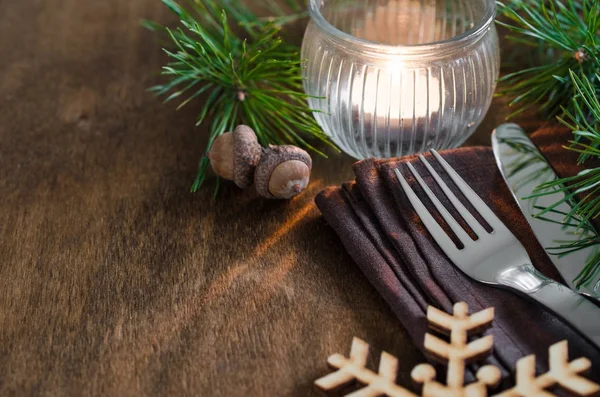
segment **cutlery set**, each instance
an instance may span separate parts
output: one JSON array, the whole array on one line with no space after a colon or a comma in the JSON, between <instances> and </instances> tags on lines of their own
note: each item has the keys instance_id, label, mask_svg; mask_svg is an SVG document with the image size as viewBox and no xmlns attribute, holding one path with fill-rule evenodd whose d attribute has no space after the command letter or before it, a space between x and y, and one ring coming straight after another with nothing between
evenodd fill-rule
<instances>
[{"instance_id":1,"label":"cutlery set","mask_svg":"<svg viewBox=\"0 0 600 397\"><path fill-rule=\"evenodd\" d=\"M509 289L541 304L575 328L596 347L600 348L600 307L596 305L600 300L599 281L588 283L586 287L577 289L572 279L584 268L586 256L591 252L580 252L576 255L560 258L555 255L549 256L569 286L566 286L546 277L535 269L524 247L488 206L441 156L432 149L432 155L464 198L492 230L487 230L466 207L424 156L419 155L419 159L435 183L444 194L453 208L445 207L412 164L406 163L408 171L433 205L460 245L455 243L413 189L400 169L395 169L395 173L405 193L425 227L442 250L454 265L471 278L483 283ZM532 193L534 188L544 182L556 179L555 173L522 130L514 124L505 124L494 131L492 139L494 152L500 170L516 200L542 246L546 248L561 240L572 238L575 226L561 225L558 218L553 222L536 218L533 211L546 203L524 198ZM472 238L450 211L457 212L476 238ZM535 172L528 168L527 172L528 178L519 177L519 172L529 166L536 167ZM556 202L557 196L543 199ZM560 212L568 212L568 208L562 208Z\"/></svg>"},{"instance_id":2,"label":"cutlery set","mask_svg":"<svg viewBox=\"0 0 600 397\"><path fill-rule=\"evenodd\" d=\"M584 222L584 227L565 221L565 214L571 212L571 207L567 202L563 202L551 211L539 216L540 209L548 207L564 198L564 193L555 191L551 194L530 199L526 198L532 195L537 187L547 182L551 182L559 178L556 173L524 131L517 124L503 124L492 133L492 146L498 167L514 198L541 245L546 249L549 257L556 267L569 287L581 293L600 300L600 280L597 279L577 286L577 277L582 271L587 260L594 253L597 248L593 246L583 247L566 255L557 255L552 248L586 233L593 228L588 222Z\"/></svg>"}]
</instances>

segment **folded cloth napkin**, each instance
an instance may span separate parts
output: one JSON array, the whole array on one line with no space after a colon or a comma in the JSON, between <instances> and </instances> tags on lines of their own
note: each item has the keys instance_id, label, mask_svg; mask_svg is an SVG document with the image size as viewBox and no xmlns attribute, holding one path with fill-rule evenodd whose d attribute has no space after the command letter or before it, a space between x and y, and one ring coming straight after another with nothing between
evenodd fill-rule
<instances>
[{"instance_id":1,"label":"folded cloth napkin","mask_svg":"<svg viewBox=\"0 0 600 397\"><path fill-rule=\"evenodd\" d=\"M538 304L508 291L473 281L456 268L443 253L427 232L401 189L393 170L400 167L412 186L416 186L403 162L412 162L429 186L435 186L428 173L414 155L398 159L360 161L353 166L357 181L324 190L316 198L316 203L327 221L335 230L347 250L369 280L384 298L407 330L414 343L421 347L427 330L426 311L429 304L451 313L453 304L460 301L467 302L472 313L493 306L496 314L493 326L488 332L494 336L495 350L482 364L495 364L506 375L514 373L516 360L528 354L536 354L538 371L547 371L548 346L566 338L569 342L570 357L587 356L593 363L591 378L600 382L600 351L581 337L570 327ZM497 169L491 148L483 147L470 147L445 151L440 153L481 197L525 246L535 267L547 276L561 282L561 277L534 236ZM578 172L576 154L567 152L562 146L571 135L568 131L553 128L537 131L532 138L562 176L572 175ZM467 375L470 380L478 366L474 366ZM443 175L436 161L429 162ZM437 191L442 203L444 195Z\"/></svg>"}]
</instances>

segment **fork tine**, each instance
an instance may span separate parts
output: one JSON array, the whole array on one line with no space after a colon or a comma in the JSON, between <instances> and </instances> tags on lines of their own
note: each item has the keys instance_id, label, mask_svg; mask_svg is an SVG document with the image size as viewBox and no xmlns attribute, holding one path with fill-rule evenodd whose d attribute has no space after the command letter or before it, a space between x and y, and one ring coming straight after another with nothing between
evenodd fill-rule
<instances>
[{"instance_id":1,"label":"fork tine","mask_svg":"<svg viewBox=\"0 0 600 397\"><path fill-rule=\"evenodd\" d=\"M492 228L494 230L506 228L500 220L485 203L479 196L436 151L432 149L431 152L436 159L448 174L466 198L476 210L486 221Z\"/></svg>"},{"instance_id":2,"label":"fork tine","mask_svg":"<svg viewBox=\"0 0 600 397\"><path fill-rule=\"evenodd\" d=\"M432 216L407 182L404 177L398 169L393 169L401 185L401 187L407 196L411 204L427 229L437 243L448 256L458 253L458 249L454 243L449 237L438 223Z\"/></svg>"},{"instance_id":3,"label":"fork tine","mask_svg":"<svg viewBox=\"0 0 600 397\"><path fill-rule=\"evenodd\" d=\"M432 202L438 211L445 221L456 235L461 242L465 245L472 240L471 238L455 219L448 211L434 194L424 181L412 164L407 163L407 165L413 175L421 187Z\"/></svg>"},{"instance_id":4,"label":"fork tine","mask_svg":"<svg viewBox=\"0 0 600 397\"><path fill-rule=\"evenodd\" d=\"M419 155L419 159L421 160L449 200L476 235L480 237L487 232L475 218L466 208L449 188L448 186L423 155Z\"/></svg>"}]
</instances>

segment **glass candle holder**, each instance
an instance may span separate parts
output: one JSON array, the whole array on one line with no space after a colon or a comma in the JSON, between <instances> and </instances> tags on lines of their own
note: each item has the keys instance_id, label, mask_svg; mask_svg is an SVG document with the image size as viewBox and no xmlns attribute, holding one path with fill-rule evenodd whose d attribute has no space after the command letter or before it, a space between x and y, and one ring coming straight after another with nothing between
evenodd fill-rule
<instances>
[{"instance_id":1,"label":"glass candle holder","mask_svg":"<svg viewBox=\"0 0 600 397\"><path fill-rule=\"evenodd\" d=\"M311 21L307 27L302 46L302 58L307 60L304 76L305 91L310 95L309 104L315 111L315 117L325 132L345 152L358 159L373 157L387 158L435 149L458 147L474 132L490 106L499 70L499 51L498 38L493 22L495 15L495 0L310 0Z\"/></svg>"}]
</instances>

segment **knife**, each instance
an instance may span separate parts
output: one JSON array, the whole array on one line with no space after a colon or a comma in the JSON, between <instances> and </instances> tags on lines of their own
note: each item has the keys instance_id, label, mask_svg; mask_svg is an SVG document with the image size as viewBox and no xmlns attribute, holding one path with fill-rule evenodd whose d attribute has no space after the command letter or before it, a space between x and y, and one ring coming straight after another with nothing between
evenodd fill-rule
<instances>
[{"instance_id":1,"label":"knife","mask_svg":"<svg viewBox=\"0 0 600 397\"><path fill-rule=\"evenodd\" d=\"M565 197L563 192L558 191L549 195L528 199L524 198L534 193L534 189L544 183L558 179L557 175L553 169L525 132L516 124L511 123L501 125L492 132L492 148L499 169L502 175L526 219L530 225L536 237L570 288L576 291L600 301L600 277L577 287L575 279L584 269L587 259L597 252L598 246L592 246L563 255L558 255L552 249L563 242L576 240L587 233L584 229L571 225L562 224L566 213L570 212L571 206L568 202L564 202L553 211L548 212L543 215L546 220L534 217L544 208L550 206Z\"/></svg>"}]
</instances>

